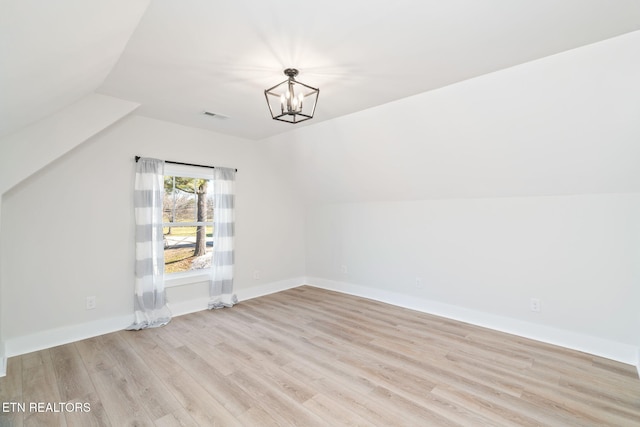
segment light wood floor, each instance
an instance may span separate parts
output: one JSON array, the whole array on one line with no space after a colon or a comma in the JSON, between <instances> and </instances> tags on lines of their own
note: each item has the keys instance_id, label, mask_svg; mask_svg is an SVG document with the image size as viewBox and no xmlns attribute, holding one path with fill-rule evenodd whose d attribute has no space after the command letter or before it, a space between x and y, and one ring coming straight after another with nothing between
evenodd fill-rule
<instances>
[{"instance_id":1,"label":"light wood floor","mask_svg":"<svg viewBox=\"0 0 640 427\"><path fill-rule=\"evenodd\" d=\"M103 425L116 427L138 425L177 426L268 426L272 425L321 426L364 425L387 426L491 425L512 426L640 425L640 382L633 367L593 356L356 297L308 287L302 287L240 303L232 309L200 312L176 318L164 328L135 332L122 331L13 358L8 360L8 375L0 380L0 398L4 402L89 402L89 413L2 413L0 421L3 426L78 426Z\"/></svg>"}]
</instances>

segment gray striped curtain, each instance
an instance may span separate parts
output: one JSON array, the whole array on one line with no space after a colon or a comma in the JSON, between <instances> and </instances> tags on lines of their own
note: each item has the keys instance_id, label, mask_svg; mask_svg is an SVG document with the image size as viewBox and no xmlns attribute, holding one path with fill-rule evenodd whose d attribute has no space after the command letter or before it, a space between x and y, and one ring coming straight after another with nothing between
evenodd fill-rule
<instances>
[{"instance_id":1,"label":"gray striped curtain","mask_svg":"<svg viewBox=\"0 0 640 427\"><path fill-rule=\"evenodd\" d=\"M163 326L171 320L171 314L166 304L166 298L164 284L164 254L162 216L164 181L164 161L155 159L141 158L137 161L134 192L136 252L135 279L135 297L134 301L135 319L133 324L126 329L135 330Z\"/></svg>"},{"instance_id":2,"label":"gray striped curtain","mask_svg":"<svg viewBox=\"0 0 640 427\"><path fill-rule=\"evenodd\" d=\"M214 246L211 272L209 309L230 307L237 303L237 298L233 291L234 261L234 231L235 179L236 169L215 167L214 172L214 230L213 234Z\"/></svg>"}]
</instances>

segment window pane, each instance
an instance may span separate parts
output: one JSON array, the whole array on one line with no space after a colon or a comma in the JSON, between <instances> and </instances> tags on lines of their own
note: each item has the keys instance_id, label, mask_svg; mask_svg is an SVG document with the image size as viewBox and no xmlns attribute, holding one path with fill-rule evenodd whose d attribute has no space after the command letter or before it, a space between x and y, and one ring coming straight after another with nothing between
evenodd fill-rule
<instances>
[{"instance_id":1,"label":"window pane","mask_svg":"<svg viewBox=\"0 0 640 427\"><path fill-rule=\"evenodd\" d=\"M165 274L209 268L211 263L211 255L213 246L212 231L212 226L202 227L164 227L164 238ZM198 231L203 232L202 240L198 242Z\"/></svg>"},{"instance_id":2,"label":"window pane","mask_svg":"<svg viewBox=\"0 0 640 427\"><path fill-rule=\"evenodd\" d=\"M213 213L213 188L212 181L207 179L173 176L165 176L164 182L165 188L165 197L163 203L163 222L189 222L212 221Z\"/></svg>"},{"instance_id":3,"label":"window pane","mask_svg":"<svg viewBox=\"0 0 640 427\"><path fill-rule=\"evenodd\" d=\"M169 222L196 222L196 198L194 194L186 193L182 191L178 190L175 193L174 214L173 221Z\"/></svg>"},{"instance_id":4,"label":"window pane","mask_svg":"<svg viewBox=\"0 0 640 427\"><path fill-rule=\"evenodd\" d=\"M176 204L176 198L181 196L179 194L167 193L165 192L163 200L163 222L174 222L176 217L174 208ZM178 206L180 202L178 199Z\"/></svg>"},{"instance_id":5,"label":"window pane","mask_svg":"<svg viewBox=\"0 0 640 427\"><path fill-rule=\"evenodd\" d=\"M206 197L207 209L207 214L206 221L213 221L213 209L214 205L213 194L213 182L209 180L209 185L208 185Z\"/></svg>"},{"instance_id":6,"label":"window pane","mask_svg":"<svg viewBox=\"0 0 640 427\"><path fill-rule=\"evenodd\" d=\"M173 176L164 176L164 184L163 207L163 222L173 222L174 191L173 182Z\"/></svg>"}]
</instances>

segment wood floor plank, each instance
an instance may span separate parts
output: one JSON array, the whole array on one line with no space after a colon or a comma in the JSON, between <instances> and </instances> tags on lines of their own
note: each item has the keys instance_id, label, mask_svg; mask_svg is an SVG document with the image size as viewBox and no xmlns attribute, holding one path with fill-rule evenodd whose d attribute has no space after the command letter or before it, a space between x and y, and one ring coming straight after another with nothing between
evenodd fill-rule
<instances>
[{"instance_id":1,"label":"wood floor plank","mask_svg":"<svg viewBox=\"0 0 640 427\"><path fill-rule=\"evenodd\" d=\"M259 376L239 371L229 375L253 400L256 406L260 407L264 411L281 425L286 425L323 426L322 420L302 405L296 405L296 402L276 387L272 386Z\"/></svg>"},{"instance_id":2,"label":"wood floor plank","mask_svg":"<svg viewBox=\"0 0 640 427\"><path fill-rule=\"evenodd\" d=\"M251 404L250 399L247 395L235 382L231 381L227 375L224 375L219 372L201 356L188 347L183 347L174 350L171 354L175 361L180 364L191 377L212 396L215 396L221 405L234 416L238 416L251 408Z\"/></svg>"},{"instance_id":3,"label":"wood floor plank","mask_svg":"<svg viewBox=\"0 0 640 427\"><path fill-rule=\"evenodd\" d=\"M108 427L112 426L106 411L96 393L91 393L73 400L67 402L83 405L82 408L87 404L89 405L88 411L83 409L78 411L68 412L65 413L65 418L69 427Z\"/></svg>"},{"instance_id":4,"label":"wood floor plank","mask_svg":"<svg viewBox=\"0 0 640 427\"><path fill-rule=\"evenodd\" d=\"M62 401L54 371L49 350L43 350L25 355L22 360L22 364L23 398L26 403L44 404L44 408L41 411L39 405L35 411L28 410L25 414L24 426L66 426L66 420L63 412L56 412L56 408L54 404ZM50 409L47 404L51 404L51 411Z\"/></svg>"},{"instance_id":5,"label":"wood floor plank","mask_svg":"<svg viewBox=\"0 0 640 427\"><path fill-rule=\"evenodd\" d=\"M144 359L139 356L119 334L110 334L101 337L103 346L124 376L131 385L131 389L144 391L144 395L141 396L140 403L144 409L149 419L153 420L161 418L179 410L181 406L177 401L174 396L170 393L156 374L146 363Z\"/></svg>"},{"instance_id":6,"label":"wood floor plank","mask_svg":"<svg viewBox=\"0 0 640 427\"><path fill-rule=\"evenodd\" d=\"M346 404L351 411L374 425L400 425L397 419L403 419L396 415L397 409L388 407L388 405L380 404L380 399L374 399L371 394L375 388L368 380L357 377L353 377L329 370L327 366L321 366L303 361L299 361L287 367L299 376L311 375L315 378L310 384L337 405Z\"/></svg>"},{"instance_id":7,"label":"wood floor plank","mask_svg":"<svg viewBox=\"0 0 640 427\"><path fill-rule=\"evenodd\" d=\"M117 333L142 357L152 370L154 370L159 377L165 378L173 374L178 374L185 371L169 354L184 345L176 346L166 338L172 339L169 333L169 329L162 328L143 331L121 331Z\"/></svg>"},{"instance_id":8,"label":"wood floor plank","mask_svg":"<svg viewBox=\"0 0 640 427\"><path fill-rule=\"evenodd\" d=\"M606 371L614 373L618 376L622 377L626 377L632 380L638 379L638 373L637 368L631 365L624 364L620 362L606 359L602 358L597 358L591 357L593 367Z\"/></svg>"},{"instance_id":9,"label":"wood floor plank","mask_svg":"<svg viewBox=\"0 0 640 427\"><path fill-rule=\"evenodd\" d=\"M155 420L154 425L157 427L197 427L198 425L195 420L191 417L185 409L181 409L177 411L169 414L159 419Z\"/></svg>"},{"instance_id":10,"label":"wood floor plank","mask_svg":"<svg viewBox=\"0 0 640 427\"><path fill-rule=\"evenodd\" d=\"M238 426L242 425L221 403L209 394L189 375L175 375L175 374L166 379L168 385L182 406L186 409L190 416L198 425L205 426Z\"/></svg>"},{"instance_id":11,"label":"wood floor plank","mask_svg":"<svg viewBox=\"0 0 640 427\"><path fill-rule=\"evenodd\" d=\"M495 404L495 399L487 399L485 395L464 387L450 386L444 384L436 386L432 393L458 405L464 406L489 419L494 423L499 425L522 426L539 426L545 424L538 420L522 413L523 412L512 411L506 406L499 404Z\"/></svg>"},{"instance_id":12,"label":"wood floor plank","mask_svg":"<svg viewBox=\"0 0 640 427\"><path fill-rule=\"evenodd\" d=\"M91 414L0 413L0 426L102 426L153 425L162 427L227 425L260 426L432 426L592 426L597 425L630 426L640 425L640 381L634 367L575 351L349 295L305 286L242 302L231 309L199 312L175 318L166 327L140 331L123 331L9 359L7 376L0 379L0 397L4 401L89 402Z\"/></svg>"},{"instance_id":13,"label":"wood floor plank","mask_svg":"<svg viewBox=\"0 0 640 427\"><path fill-rule=\"evenodd\" d=\"M265 411L261 407L256 406L251 408L239 417L239 421L245 426L278 427L282 425L272 417Z\"/></svg>"},{"instance_id":14,"label":"wood floor plank","mask_svg":"<svg viewBox=\"0 0 640 427\"><path fill-rule=\"evenodd\" d=\"M196 424L205 426L210 425L242 425L220 401L207 392L198 381L198 380L189 374L188 370L192 369L189 361L176 358L176 354L180 354L186 349L184 345L178 347L174 347L177 341L170 338L165 340L168 331L149 330L136 333L127 333L121 336L129 342L134 350L145 355L145 361L158 376L169 391L186 411L189 416ZM174 412L173 417L163 417L161 422L173 422L172 418L179 420ZM187 371L183 368L180 363L186 363ZM224 398L225 394L220 394L219 398ZM196 374L196 378L205 374L206 370L202 375ZM157 341L160 345L153 345Z\"/></svg>"},{"instance_id":15,"label":"wood floor plank","mask_svg":"<svg viewBox=\"0 0 640 427\"><path fill-rule=\"evenodd\" d=\"M423 424L427 425L450 426L461 426L450 418L442 416L432 410L429 406L417 403L391 391L383 387L377 387L372 394L382 404L386 407L393 407L398 415L398 421L403 420L401 425L418 425Z\"/></svg>"},{"instance_id":16,"label":"wood floor plank","mask_svg":"<svg viewBox=\"0 0 640 427\"><path fill-rule=\"evenodd\" d=\"M149 426L153 423L146 413L141 402L142 390L138 390L132 380L122 373L117 365L117 361L111 357L101 337L97 337L77 342L75 344L91 376L93 384L112 425L117 426Z\"/></svg>"},{"instance_id":17,"label":"wood floor plank","mask_svg":"<svg viewBox=\"0 0 640 427\"><path fill-rule=\"evenodd\" d=\"M24 424L24 412L19 409L18 404L24 403L23 393L22 358L13 357L8 359L7 363L6 376L0 379L0 402L7 405L6 409L3 407L0 413L0 427L22 427Z\"/></svg>"},{"instance_id":18,"label":"wood floor plank","mask_svg":"<svg viewBox=\"0 0 640 427\"><path fill-rule=\"evenodd\" d=\"M357 426L374 426L374 424L361 417L347 407L340 404L320 393L318 393L304 403L304 405L321 418L326 425Z\"/></svg>"},{"instance_id":19,"label":"wood floor plank","mask_svg":"<svg viewBox=\"0 0 640 427\"><path fill-rule=\"evenodd\" d=\"M600 407L613 414L621 410L610 406L606 407L606 403L586 394L574 391L561 385L558 381L552 381L529 375L525 372L514 372L497 365L491 365L471 359L450 354L449 359L455 362L461 371L472 372L487 378L502 379L508 378L517 387L522 388L518 395L524 400L539 406L539 411L544 411L547 405L543 403L545 397L554 396L555 404L562 403L563 407L572 408L578 410L586 405L596 407ZM571 416L567 420L563 409L557 409L555 414L570 424ZM590 421L582 421L586 424L593 423L603 424L604 420L595 418ZM578 422L580 416L575 416L574 422Z\"/></svg>"},{"instance_id":20,"label":"wood floor plank","mask_svg":"<svg viewBox=\"0 0 640 427\"><path fill-rule=\"evenodd\" d=\"M62 400L69 401L85 396L95 391L89 375L83 362L76 348L73 344L67 344L65 345L56 347L49 349Z\"/></svg>"}]
</instances>

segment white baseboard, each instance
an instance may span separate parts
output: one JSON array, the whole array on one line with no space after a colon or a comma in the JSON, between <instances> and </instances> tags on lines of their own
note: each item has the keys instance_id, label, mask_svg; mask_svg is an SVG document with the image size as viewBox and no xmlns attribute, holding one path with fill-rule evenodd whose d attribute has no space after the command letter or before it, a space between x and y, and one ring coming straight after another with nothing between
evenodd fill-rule
<instances>
[{"instance_id":1,"label":"white baseboard","mask_svg":"<svg viewBox=\"0 0 640 427\"><path fill-rule=\"evenodd\" d=\"M307 278L307 285L362 297L467 323L567 348L576 350L628 364L637 367L640 374L640 349L636 346L617 342L576 332L556 328L463 308L434 301L344 282L340 282L317 278Z\"/></svg>"},{"instance_id":2,"label":"white baseboard","mask_svg":"<svg viewBox=\"0 0 640 427\"><path fill-rule=\"evenodd\" d=\"M59 328L47 330L28 335L10 339L6 341L4 354L0 353L1 358L0 373L4 372L6 368L6 357L16 356L57 346L121 330L132 324L133 315L117 317L105 319ZM304 276L260 285L245 289L241 289L236 292L239 301L246 300L300 286L306 282ZM200 298L168 304L173 316L178 316L207 309L209 297Z\"/></svg>"},{"instance_id":3,"label":"white baseboard","mask_svg":"<svg viewBox=\"0 0 640 427\"><path fill-rule=\"evenodd\" d=\"M306 277L300 277L259 285L252 287L235 291L237 297L240 302L254 298L282 291L303 285L306 281ZM177 302L167 304L173 316L179 316L208 309L209 297L200 297L200 298Z\"/></svg>"},{"instance_id":4,"label":"white baseboard","mask_svg":"<svg viewBox=\"0 0 640 427\"><path fill-rule=\"evenodd\" d=\"M236 293L239 301L243 301L278 292L294 288L303 285L307 281L305 277L298 277L296 278L288 279L256 286L245 289L238 290Z\"/></svg>"},{"instance_id":5,"label":"white baseboard","mask_svg":"<svg viewBox=\"0 0 640 427\"><path fill-rule=\"evenodd\" d=\"M206 310L208 307L209 297L202 297L204 298L191 299L191 300L176 302L168 302L167 305L171 312L173 317L181 316L199 311Z\"/></svg>"},{"instance_id":6,"label":"white baseboard","mask_svg":"<svg viewBox=\"0 0 640 427\"><path fill-rule=\"evenodd\" d=\"M574 332L467 309L434 301L348 283L316 278L299 277L241 289L236 292L239 302L301 286L302 284L362 297L402 307L468 323L580 351L629 364L636 367L640 376L640 348L634 346ZM133 314L48 330L25 336L7 340L4 344L4 354L0 346L0 377L5 375L7 358L113 332L124 329L132 323ZM207 309L209 297L168 304L174 316L178 316Z\"/></svg>"},{"instance_id":7,"label":"white baseboard","mask_svg":"<svg viewBox=\"0 0 640 427\"><path fill-rule=\"evenodd\" d=\"M133 321L133 315L123 316L103 319L70 326L47 330L24 336L8 339L5 343L5 356L8 357L16 356L53 347L113 332L124 329L130 325Z\"/></svg>"}]
</instances>

